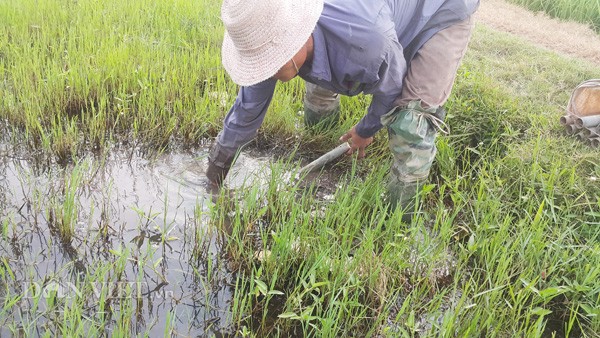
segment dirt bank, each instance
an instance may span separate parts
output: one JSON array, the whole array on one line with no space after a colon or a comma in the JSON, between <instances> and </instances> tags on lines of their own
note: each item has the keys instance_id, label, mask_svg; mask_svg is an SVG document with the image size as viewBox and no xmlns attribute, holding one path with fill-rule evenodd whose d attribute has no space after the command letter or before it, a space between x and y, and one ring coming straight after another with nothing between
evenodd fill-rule
<instances>
[{"instance_id":1,"label":"dirt bank","mask_svg":"<svg viewBox=\"0 0 600 338\"><path fill-rule=\"evenodd\" d=\"M508 3L503 0L483 0L476 16L477 22L497 30L509 32L522 37L537 45L553 50L561 54L587 60L600 66L600 35L596 34L592 29L585 25L553 19L542 13L533 13L521 7Z\"/></svg>"}]
</instances>

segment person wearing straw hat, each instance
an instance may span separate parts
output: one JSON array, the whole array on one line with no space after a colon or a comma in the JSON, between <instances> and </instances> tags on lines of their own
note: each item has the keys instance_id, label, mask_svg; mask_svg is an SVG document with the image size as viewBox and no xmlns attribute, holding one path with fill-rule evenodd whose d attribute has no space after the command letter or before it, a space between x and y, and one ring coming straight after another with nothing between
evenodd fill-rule
<instances>
[{"instance_id":1,"label":"person wearing straw hat","mask_svg":"<svg viewBox=\"0 0 600 338\"><path fill-rule=\"evenodd\" d=\"M365 116L339 139L351 145L350 153L356 152L362 158L374 134L385 126L388 131L390 147L394 160L389 176L388 196L391 203L406 208L412 205L422 183L428 176L436 151L434 140L438 130L444 130L444 111L442 107L450 94L458 66L466 50L473 26L472 15L480 4L477 0L224 0L221 9L221 17L225 27L222 49L222 64L232 80L241 86L236 101L225 118L223 127L209 154L208 178L216 187L221 185L241 147L253 139L262 123L278 82L286 82L297 76L306 81L306 93L304 101L305 123L309 128L324 122L337 121L340 94L352 96L361 93L373 95Z\"/></svg>"}]
</instances>

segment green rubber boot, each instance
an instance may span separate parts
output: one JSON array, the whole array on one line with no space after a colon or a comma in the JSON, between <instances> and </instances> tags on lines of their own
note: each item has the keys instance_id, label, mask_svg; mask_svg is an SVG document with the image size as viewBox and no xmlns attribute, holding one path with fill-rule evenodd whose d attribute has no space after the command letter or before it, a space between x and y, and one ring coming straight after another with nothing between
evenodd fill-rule
<instances>
[{"instance_id":1,"label":"green rubber boot","mask_svg":"<svg viewBox=\"0 0 600 338\"><path fill-rule=\"evenodd\" d=\"M390 175L387 188L388 201L391 207L391 212L399 208L403 211L402 221L406 223L410 223L418 211L417 196L422 187L422 183L418 182L403 182L397 179L396 175Z\"/></svg>"},{"instance_id":2,"label":"green rubber boot","mask_svg":"<svg viewBox=\"0 0 600 338\"><path fill-rule=\"evenodd\" d=\"M317 112L308 108L305 105L304 110L304 122L306 128L312 131L325 131L330 130L334 128L339 124L340 116L340 109L338 105L333 111L325 112Z\"/></svg>"}]
</instances>

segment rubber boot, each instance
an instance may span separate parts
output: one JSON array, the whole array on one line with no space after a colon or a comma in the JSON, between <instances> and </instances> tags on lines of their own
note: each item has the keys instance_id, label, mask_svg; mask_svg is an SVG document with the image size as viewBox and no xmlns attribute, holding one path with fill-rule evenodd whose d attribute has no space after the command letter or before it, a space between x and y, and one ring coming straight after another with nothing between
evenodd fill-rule
<instances>
[{"instance_id":1,"label":"rubber boot","mask_svg":"<svg viewBox=\"0 0 600 338\"><path fill-rule=\"evenodd\" d=\"M340 108L336 107L333 111L317 112L308 108L305 104L304 111L304 121L305 125L309 130L314 131L323 131L332 129L339 124L340 114Z\"/></svg>"},{"instance_id":2,"label":"rubber boot","mask_svg":"<svg viewBox=\"0 0 600 338\"><path fill-rule=\"evenodd\" d=\"M410 224L417 211L418 206L416 206L417 200L417 196L422 187L421 182L403 182L397 179L394 175L390 175L387 189L388 201L390 204L392 212L399 208L403 211L402 220L404 222Z\"/></svg>"},{"instance_id":3,"label":"rubber boot","mask_svg":"<svg viewBox=\"0 0 600 338\"><path fill-rule=\"evenodd\" d=\"M221 187L232 165L235 155L231 155L224 151L221 145L217 141L213 145L209 154L208 162L209 162L208 168L206 172L206 176L213 186Z\"/></svg>"}]
</instances>

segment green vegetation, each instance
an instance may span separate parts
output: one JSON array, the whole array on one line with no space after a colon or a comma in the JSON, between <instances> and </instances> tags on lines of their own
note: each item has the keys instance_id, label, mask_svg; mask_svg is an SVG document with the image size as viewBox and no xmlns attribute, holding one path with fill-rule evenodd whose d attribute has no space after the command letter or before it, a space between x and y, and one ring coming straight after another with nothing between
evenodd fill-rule
<instances>
[{"instance_id":1,"label":"green vegetation","mask_svg":"<svg viewBox=\"0 0 600 338\"><path fill-rule=\"evenodd\" d=\"M281 181L292 159L275 163L266 190L252 185L236 191L233 199L224 190L210 209L207 224L196 225L192 242L181 250L193 250L193 258L179 263L190 267L202 298L220 286L224 269L232 271L233 299L226 315L233 336L254 337L274 336L491 337L599 336L600 328L600 165L597 151L564 134L558 122L573 88L585 79L600 78L600 68L537 49L513 37L478 26L447 107L451 134L438 139L438 156L430 184L422 192L424 213L410 224L401 223L401 210L390 214L381 200L389 161L385 133L378 134L367 159L358 163L347 159L341 169L345 174L332 202L316 198L315 189ZM150 335L140 324L139 299L131 283L143 283L149 275L157 281L166 280L161 253L169 246L171 225L160 221L160 213L140 213L138 228L156 223L158 230L153 246L107 240L125 232L107 225L121 223L103 209L100 231L77 241L90 254L82 268L75 257L58 271L48 272L43 292L30 280L33 267L22 264L18 251L24 234L49 226L58 228L49 239L67 253L77 251L73 246L78 221L86 225L89 206L77 204L99 169L79 160L90 151L99 152L102 161L114 144L163 150L174 144L192 145L216 134L237 90L220 67L219 48L222 34L218 1L151 0L62 2L49 0L8 0L0 3L0 117L6 121L11 143L41 158L66 163L63 179L47 192L31 178L33 197L26 207L54 222L18 223L20 210L0 209L2 232L0 243L0 328L15 335ZM358 121L368 105L368 97L343 98L342 126L327 136L317 137L298 129L303 82L298 80L279 86L259 138L259 147L277 145L291 152L300 142L312 152L327 151L339 134ZM178 312L187 305L177 304L158 325L166 335L176 335ZM65 282L76 291L73 298L61 297L59 289L47 286ZM195 222L202 223L207 216L197 210ZM220 245L220 255L208 251L212 245Z\"/></svg>"},{"instance_id":2,"label":"green vegetation","mask_svg":"<svg viewBox=\"0 0 600 338\"><path fill-rule=\"evenodd\" d=\"M11 126L19 128L33 147L50 151L61 159L67 160L87 149L101 149L107 146L107 141L125 140L137 144L165 147L173 135L187 143L196 143L200 137L214 135L231 99L225 104L220 103L226 93L233 95L235 88L220 68L219 48L222 32L218 17L219 2L213 1L191 2L183 1L109 1L101 3L94 1L70 2L13 0L0 2L0 110Z\"/></svg>"},{"instance_id":3,"label":"green vegetation","mask_svg":"<svg viewBox=\"0 0 600 338\"><path fill-rule=\"evenodd\" d=\"M552 17L579 22L590 25L596 32L600 33L600 2L597 0L509 0L509 1L523 6L533 11L543 11Z\"/></svg>"}]
</instances>

